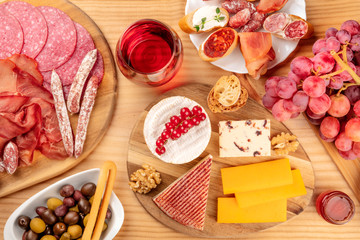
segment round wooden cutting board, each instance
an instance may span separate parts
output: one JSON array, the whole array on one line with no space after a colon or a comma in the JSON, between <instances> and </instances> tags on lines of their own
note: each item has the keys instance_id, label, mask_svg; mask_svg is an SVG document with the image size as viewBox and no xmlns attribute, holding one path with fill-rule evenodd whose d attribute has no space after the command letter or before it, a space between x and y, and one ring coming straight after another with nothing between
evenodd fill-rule
<instances>
[{"instance_id":1,"label":"round wooden cutting board","mask_svg":"<svg viewBox=\"0 0 360 240\"><path fill-rule=\"evenodd\" d=\"M94 107L91 116L88 128L86 140L83 153L78 159L72 157L65 160L54 160L48 159L36 151L34 155L34 164L28 167L24 167L20 168L12 175L4 173L0 173L0 197L22 189L60 174L75 166L88 156L92 152L104 135L111 121L116 101L116 91L117 81L116 70L113 57L107 41L101 31L93 20L79 8L68 1L64 0L56 0L52 1L44 0L28 0L27 2L37 6L53 6L63 11L69 15L73 21L77 22L87 29L94 41L97 48L103 56L105 74L102 82L98 90ZM70 117L73 132L76 133L77 120L78 114Z\"/></svg>"},{"instance_id":2,"label":"round wooden cutting board","mask_svg":"<svg viewBox=\"0 0 360 240\"><path fill-rule=\"evenodd\" d=\"M275 120L267 110L250 98L246 105L237 112L219 114L214 114L208 109L206 101L208 93L211 89L211 85L195 84L190 84L172 90L159 97L156 101L149 105L141 115L132 132L129 143L128 158L128 176L146 163L152 165L161 173L162 183L155 189L146 195L136 194L135 195L141 204L152 216L165 225L177 231L190 235L200 237L208 237L231 238L241 237L246 233L257 232L278 225L279 223L228 224L220 224L216 222L217 218L217 197L223 197L220 169L227 167L248 164L273 159L277 159L282 158L277 156L268 157L232 158L219 158L219 145L218 122L222 120L268 119L271 119L271 137L283 132L291 132L280 122ZM144 139L143 132L144 120L151 107L161 100L171 96L185 96L197 102L203 106L208 113L211 123L212 130L211 139L207 147L200 157L190 163L179 165L166 163L158 159L151 153L146 144ZM205 226L203 231L184 226L169 217L158 208L151 199L162 191L170 184L186 172L200 160L208 154L213 155L213 160L206 214ZM312 197L314 189L314 174L311 162L301 145L297 151L287 156L290 160L292 168L300 170L307 190L307 195L288 199L287 212L288 220L302 212L309 203Z\"/></svg>"}]
</instances>

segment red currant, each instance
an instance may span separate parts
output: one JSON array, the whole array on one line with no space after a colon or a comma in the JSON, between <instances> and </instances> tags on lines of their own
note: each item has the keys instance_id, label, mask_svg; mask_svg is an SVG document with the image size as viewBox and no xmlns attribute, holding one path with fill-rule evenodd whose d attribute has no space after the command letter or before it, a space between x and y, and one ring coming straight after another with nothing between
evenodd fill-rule
<instances>
[{"instance_id":1,"label":"red currant","mask_svg":"<svg viewBox=\"0 0 360 240\"><path fill-rule=\"evenodd\" d=\"M200 121L204 121L206 118L206 114L205 113L201 113L198 117Z\"/></svg>"},{"instance_id":2,"label":"red currant","mask_svg":"<svg viewBox=\"0 0 360 240\"><path fill-rule=\"evenodd\" d=\"M176 140L176 139L180 138L181 134L178 130L179 129L174 129L172 133L171 134L171 138L172 140Z\"/></svg>"},{"instance_id":3,"label":"red currant","mask_svg":"<svg viewBox=\"0 0 360 240\"><path fill-rule=\"evenodd\" d=\"M176 126L180 123L181 119L177 116L175 116L177 115L173 116L170 118L170 122L175 126Z\"/></svg>"},{"instance_id":4,"label":"red currant","mask_svg":"<svg viewBox=\"0 0 360 240\"><path fill-rule=\"evenodd\" d=\"M181 119L184 120L191 116L192 114L189 108L185 107L180 110Z\"/></svg>"},{"instance_id":5,"label":"red currant","mask_svg":"<svg viewBox=\"0 0 360 240\"><path fill-rule=\"evenodd\" d=\"M164 141L161 137L159 137L156 142L156 146L159 148L163 147L165 143L165 139Z\"/></svg>"},{"instance_id":6,"label":"red currant","mask_svg":"<svg viewBox=\"0 0 360 240\"><path fill-rule=\"evenodd\" d=\"M184 127L185 128L189 129L190 128L193 126L192 122L189 118L189 120L184 120L182 124Z\"/></svg>"},{"instance_id":7,"label":"red currant","mask_svg":"<svg viewBox=\"0 0 360 240\"><path fill-rule=\"evenodd\" d=\"M170 132L169 131L165 129L162 133L161 136L161 137L163 140L167 140L170 136Z\"/></svg>"},{"instance_id":8,"label":"red currant","mask_svg":"<svg viewBox=\"0 0 360 240\"><path fill-rule=\"evenodd\" d=\"M165 153L166 150L164 146L160 148L156 148L156 150L155 150L157 154L161 155Z\"/></svg>"},{"instance_id":9,"label":"red currant","mask_svg":"<svg viewBox=\"0 0 360 240\"><path fill-rule=\"evenodd\" d=\"M195 117L190 120L192 120L192 124L195 126L199 125L200 123L200 119L197 117Z\"/></svg>"},{"instance_id":10,"label":"red currant","mask_svg":"<svg viewBox=\"0 0 360 240\"><path fill-rule=\"evenodd\" d=\"M165 125L166 129L169 131L170 131L175 127L173 123L169 122L168 121Z\"/></svg>"},{"instance_id":11,"label":"red currant","mask_svg":"<svg viewBox=\"0 0 360 240\"><path fill-rule=\"evenodd\" d=\"M201 107L197 105L198 106L194 106L192 110L193 115L196 115L197 116L201 114L202 112L202 108Z\"/></svg>"},{"instance_id":12,"label":"red currant","mask_svg":"<svg viewBox=\"0 0 360 240\"><path fill-rule=\"evenodd\" d=\"M187 133L188 129L183 126L183 124L182 124L177 128L178 132L182 133L180 134Z\"/></svg>"}]
</instances>

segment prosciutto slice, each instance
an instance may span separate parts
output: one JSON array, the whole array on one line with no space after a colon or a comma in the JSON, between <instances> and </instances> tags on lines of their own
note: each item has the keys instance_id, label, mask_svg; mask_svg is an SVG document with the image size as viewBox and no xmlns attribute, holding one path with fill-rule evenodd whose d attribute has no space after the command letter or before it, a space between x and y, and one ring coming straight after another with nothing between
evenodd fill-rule
<instances>
[{"instance_id":1,"label":"prosciutto slice","mask_svg":"<svg viewBox=\"0 0 360 240\"><path fill-rule=\"evenodd\" d=\"M258 6L257 7L257 11L260 13L271 13L279 10L289 1L287 0L260 0L260 2Z\"/></svg>"},{"instance_id":2,"label":"prosciutto slice","mask_svg":"<svg viewBox=\"0 0 360 240\"><path fill-rule=\"evenodd\" d=\"M240 47L249 73L253 78L258 79L261 75L265 74L267 70L267 66L269 62L275 59L275 53L272 47L272 38L270 33L258 32L245 32L239 33L240 41Z\"/></svg>"}]
</instances>

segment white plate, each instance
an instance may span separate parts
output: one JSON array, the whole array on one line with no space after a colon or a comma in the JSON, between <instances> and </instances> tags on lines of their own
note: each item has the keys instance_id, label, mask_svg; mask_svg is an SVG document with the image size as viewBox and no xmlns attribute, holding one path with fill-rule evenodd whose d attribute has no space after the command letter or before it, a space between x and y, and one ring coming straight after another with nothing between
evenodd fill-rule
<instances>
[{"instance_id":1,"label":"white plate","mask_svg":"<svg viewBox=\"0 0 360 240\"><path fill-rule=\"evenodd\" d=\"M169 140L165 145L166 152L162 155L158 155L155 150L156 148L156 141L165 128L165 123L169 122L170 118L175 115L180 116L180 108L187 107L191 110L195 106L200 104L188 98L180 96L165 98L152 107L146 117L144 124L144 136L147 146L154 155L163 161L168 163L179 164L190 162L199 156L205 149L210 141L211 133L211 126L209 118L204 108L201 109L206 115L206 119L197 126L192 127L188 132L176 140Z\"/></svg>"},{"instance_id":2,"label":"white plate","mask_svg":"<svg viewBox=\"0 0 360 240\"><path fill-rule=\"evenodd\" d=\"M221 68L228 71L239 73L249 73L245 66L245 62L238 46L232 53L225 57L214 62L211 62L212 64ZM273 48L276 54L275 60L269 63L269 69L284 61L295 49L299 41L291 41L282 39L272 36ZM279 12L285 12L291 14L296 15L306 20L306 9L305 0L289 0L287 3ZM201 7L208 5L212 5L221 6L221 0L204 1L202 0L188 0L185 9L185 15ZM190 38L192 42L198 50L201 44L207 37L211 33L205 33L197 34L193 33L195 34L190 34ZM264 31L262 28L260 31Z\"/></svg>"},{"instance_id":3,"label":"white plate","mask_svg":"<svg viewBox=\"0 0 360 240\"><path fill-rule=\"evenodd\" d=\"M99 176L100 169L92 169L75 174L59 181L53 184L34 195L26 201L19 207L14 211L7 221L5 226L4 233L4 239L9 240L21 239L24 232L24 230L19 227L17 223L17 218L22 215L26 215L32 218L37 215L35 211L36 207L41 206L46 206L46 202L48 198L53 197L63 198L59 195L59 191L63 185L69 184L73 185L75 189L80 189L82 185L88 182L92 182L96 184ZM108 227L106 231L102 233L100 239L103 240L112 240L116 235L119 231L123 223L124 219L124 210L122 204L116 196L113 191L110 200L109 207L112 212L112 217L110 221L108 221Z\"/></svg>"}]
</instances>

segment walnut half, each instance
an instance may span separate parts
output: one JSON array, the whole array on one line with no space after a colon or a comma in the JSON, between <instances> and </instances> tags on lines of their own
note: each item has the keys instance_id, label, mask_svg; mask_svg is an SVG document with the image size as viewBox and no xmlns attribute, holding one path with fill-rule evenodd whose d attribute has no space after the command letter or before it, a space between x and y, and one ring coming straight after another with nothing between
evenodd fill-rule
<instances>
[{"instance_id":1,"label":"walnut half","mask_svg":"<svg viewBox=\"0 0 360 240\"><path fill-rule=\"evenodd\" d=\"M271 144L273 149L277 155L285 155L289 153L290 152L295 152L297 149L299 145L299 143L296 139L298 138L296 136L291 134L282 132L282 133L276 136L271 139Z\"/></svg>"},{"instance_id":2,"label":"walnut half","mask_svg":"<svg viewBox=\"0 0 360 240\"><path fill-rule=\"evenodd\" d=\"M153 189L157 187L161 182L160 173L155 170L157 169L147 164L145 164L141 167L144 169L139 169L135 172L131 174L130 179L129 185L131 189L135 192L142 193L140 194L145 194L149 192Z\"/></svg>"}]
</instances>

